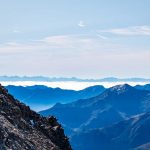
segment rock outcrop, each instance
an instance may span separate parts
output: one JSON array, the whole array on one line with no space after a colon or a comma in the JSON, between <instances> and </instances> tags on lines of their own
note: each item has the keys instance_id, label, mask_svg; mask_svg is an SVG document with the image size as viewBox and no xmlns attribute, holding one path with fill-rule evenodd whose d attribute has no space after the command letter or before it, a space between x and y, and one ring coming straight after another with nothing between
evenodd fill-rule
<instances>
[{"instance_id":1,"label":"rock outcrop","mask_svg":"<svg viewBox=\"0 0 150 150\"><path fill-rule=\"evenodd\" d=\"M71 150L71 147L68 141L68 138L64 135L64 131L61 125L57 122L56 118L52 116L47 118L41 116L37 113L31 110L30 109L29 107L15 99L12 95L10 95L6 89L0 85L0 150L53 150Z\"/></svg>"}]
</instances>

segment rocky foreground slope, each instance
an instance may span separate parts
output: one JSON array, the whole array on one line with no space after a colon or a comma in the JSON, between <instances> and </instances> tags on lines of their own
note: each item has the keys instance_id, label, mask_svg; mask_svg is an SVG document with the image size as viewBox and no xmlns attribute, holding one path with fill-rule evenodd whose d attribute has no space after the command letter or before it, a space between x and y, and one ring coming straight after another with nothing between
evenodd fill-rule
<instances>
[{"instance_id":1,"label":"rocky foreground slope","mask_svg":"<svg viewBox=\"0 0 150 150\"><path fill-rule=\"evenodd\" d=\"M52 116L48 118L40 116L40 115L33 111L27 106L15 99L14 98L13 96L9 94L5 88L0 85L0 150L31 150L71 150L71 147L68 141L68 139L64 134L64 130L54 117Z\"/></svg>"}]
</instances>

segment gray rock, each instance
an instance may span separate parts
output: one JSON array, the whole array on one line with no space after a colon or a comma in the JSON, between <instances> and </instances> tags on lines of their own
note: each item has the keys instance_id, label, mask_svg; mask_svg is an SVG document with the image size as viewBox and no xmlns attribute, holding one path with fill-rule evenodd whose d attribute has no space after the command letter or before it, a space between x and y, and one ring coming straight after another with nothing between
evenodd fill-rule
<instances>
[{"instance_id":1,"label":"gray rock","mask_svg":"<svg viewBox=\"0 0 150 150\"><path fill-rule=\"evenodd\" d=\"M68 141L68 138L64 135L64 131L60 124L56 121L58 120L52 116L48 118L40 116L40 115L33 111L27 106L17 100L11 95L8 92L5 88L0 85L0 150L71 150L71 147Z\"/></svg>"}]
</instances>

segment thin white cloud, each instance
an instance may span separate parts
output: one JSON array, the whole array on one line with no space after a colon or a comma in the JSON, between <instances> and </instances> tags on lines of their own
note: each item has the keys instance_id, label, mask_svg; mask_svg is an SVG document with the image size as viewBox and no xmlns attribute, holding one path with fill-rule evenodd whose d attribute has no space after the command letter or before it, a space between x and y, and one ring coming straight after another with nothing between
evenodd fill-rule
<instances>
[{"instance_id":1,"label":"thin white cloud","mask_svg":"<svg viewBox=\"0 0 150 150\"><path fill-rule=\"evenodd\" d=\"M12 31L14 32L12 33L20 33L20 31L16 29Z\"/></svg>"},{"instance_id":2,"label":"thin white cloud","mask_svg":"<svg viewBox=\"0 0 150 150\"><path fill-rule=\"evenodd\" d=\"M117 35L128 36L150 36L150 26L131 26L133 27L119 28L109 29L103 30L99 30L100 33L108 33Z\"/></svg>"},{"instance_id":3,"label":"thin white cloud","mask_svg":"<svg viewBox=\"0 0 150 150\"><path fill-rule=\"evenodd\" d=\"M85 27L86 25L84 21L80 21L78 24L79 27Z\"/></svg>"},{"instance_id":4,"label":"thin white cloud","mask_svg":"<svg viewBox=\"0 0 150 150\"><path fill-rule=\"evenodd\" d=\"M73 36L69 35L58 35L56 36L52 36L46 37L40 40L42 43L43 44L47 44L47 46L55 48L64 48L69 47L70 49L75 41L73 40Z\"/></svg>"},{"instance_id":5,"label":"thin white cloud","mask_svg":"<svg viewBox=\"0 0 150 150\"><path fill-rule=\"evenodd\" d=\"M63 54L67 53L70 54L74 54L74 52L79 53L88 53L88 51L98 52L105 53L115 51L113 52L122 51L120 50L124 51L128 50L129 52L130 50L132 48L125 44L120 44L116 42L112 41L102 34L98 34L94 36L92 35L85 35L83 34L79 35L58 35L45 37L41 39L32 41L24 42L14 42L14 41L2 44L0 44L0 53L1 55L14 54L19 54L17 55L23 54L27 55L33 53L31 54L37 53L41 54L42 53L48 53L52 55L55 53L56 54ZM132 49L138 50L139 49L140 51L140 47L134 46L133 45ZM146 50L148 49L149 51L149 47L142 48Z\"/></svg>"},{"instance_id":6,"label":"thin white cloud","mask_svg":"<svg viewBox=\"0 0 150 150\"><path fill-rule=\"evenodd\" d=\"M107 38L107 37L100 35L93 36L87 35L60 35L56 36L52 36L46 37L40 40L41 44L46 44L49 48L66 49L71 49L88 50L101 49L105 49L109 47L114 48L114 45L111 43L104 42L104 40L108 39Z\"/></svg>"},{"instance_id":7,"label":"thin white cloud","mask_svg":"<svg viewBox=\"0 0 150 150\"><path fill-rule=\"evenodd\" d=\"M50 36L36 41L32 41L24 43L11 42L0 45L0 61L1 72L4 72L6 74L32 74L30 75L42 74L56 76L54 75L73 76L80 76L84 75L93 76L98 76L102 74L108 76L120 74L121 75L131 75L132 71L138 75L142 72L148 74L150 70L144 68L150 68L149 59L150 55L150 51L143 48L142 52L137 45L131 51L131 47L127 45L121 45L114 43L109 40L103 40L97 36L79 35L60 35L56 36ZM108 69L109 71L112 74L108 74Z\"/></svg>"},{"instance_id":8,"label":"thin white cloud","mask_svg":"<svg viewBox=\"0 0 150 150\"><path fill-rule=\"evenodd\" d=\"M104 42L105 37L101 36L102 37L97 36L83 35L56 35L58 36L53 36L45 37L42 39L34 41L29 41L24 43L20 42L16 42L12 41L6 43L0 44L0 54L19 54L19 55L23 53L25 54L37 52L41 53L46 52L54 53L54 51L58 53L62 52L63 53L73 53L73 51L80 52L88 51L93 50L91 51L99 50L97 51L104 50L112 48L110 49L117 49L115 48L119 46L112 43Z\"/></svg>"},{"instance_id":9,"label":"thin white cloud","mask_svg":"<svg viewBox=\"0 0 150 150\"><path fill-rule=\"evenodd\" d=\"M13 46L18 46L18 43L16 42L8 42L3 45L10 46L15 47Z\"/></svg>"},{"instance_id":10,"label":"thin white cloud","mask_svg":"<svg viewBox=\"0 0 150 150\"><path fill-rule=\"evenodd\" d=\"M98 37L104 40L105 40L109 39L105 36L98 34L97 35Z\"/></svg>"}]
</instances>

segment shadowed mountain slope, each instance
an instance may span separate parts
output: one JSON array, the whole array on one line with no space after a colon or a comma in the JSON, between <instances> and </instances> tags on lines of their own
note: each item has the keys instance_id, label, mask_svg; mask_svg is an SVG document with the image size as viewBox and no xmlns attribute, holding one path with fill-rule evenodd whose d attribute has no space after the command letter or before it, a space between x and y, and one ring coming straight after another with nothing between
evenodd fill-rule
<instances>
[{"instance_id":1,"label":"shadowed mountain slope","mask_svg":"<svg viewBox=\"0 0 150 150\"><path fill-rule=\"evenodd\" d=\"M71 139L72 143L72 147L73 146L75 150L92 150L90 149L97 150L149 150L150 146L150 120L150 113L146 113L144 114L135 116L135 117L125 120L106 128L90 130L83 132L84 131L75 134Z\"/></svg>"}]
</instances>

